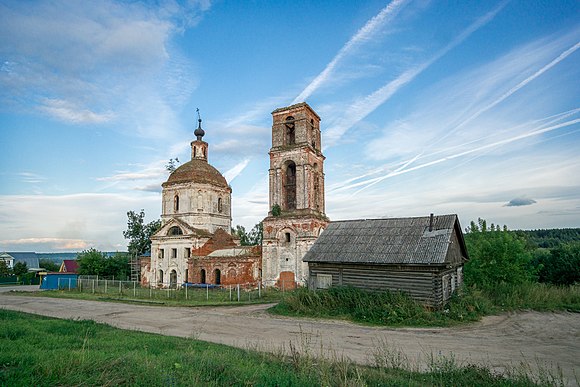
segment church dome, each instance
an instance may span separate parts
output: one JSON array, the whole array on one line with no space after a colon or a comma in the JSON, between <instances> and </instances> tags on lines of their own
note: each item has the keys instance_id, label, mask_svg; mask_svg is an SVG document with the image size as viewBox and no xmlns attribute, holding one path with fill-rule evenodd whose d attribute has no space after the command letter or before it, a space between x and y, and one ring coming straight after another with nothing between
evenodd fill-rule
<instances>
[{"instance_id":1,"label":"church dome","mask_svg":"<svg viewBox=\"0 0 580 387\"><path fill-rule=\"evenodd\" d=\"M163 187L167 187L175 184L188 183L203 183L225 188L229 188L227 181L220 172L206 161L201 159L192 159L192 160L182 165L171 174L166 182L162 184Z\"/></svg>"}]
</instances>

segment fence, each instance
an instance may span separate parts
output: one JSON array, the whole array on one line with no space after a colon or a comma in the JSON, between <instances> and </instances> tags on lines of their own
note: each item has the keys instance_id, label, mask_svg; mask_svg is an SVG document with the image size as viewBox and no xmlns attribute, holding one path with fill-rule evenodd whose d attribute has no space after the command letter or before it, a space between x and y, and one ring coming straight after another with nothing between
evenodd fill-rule
<instances>
[{"instance_id":1,"label":"fence","mask_svg":"<svg viewBox=\"0 0 580 387\"><path fill-rule=\"evenodd\" d=\"M63 278L58 280L58 290L79 292L84 293L101 294L137 300L182 300L203 303L254 301L267 299L278 300L289 286L285 287L283 282L278 288L271 287L267 288L261 282L230 285L198 284L185 284L176 288L172 288L167 283L157 287L151 286L145 287L136 281L125 281L78 277L80 278Z\"/></svg>"}]
</instances>

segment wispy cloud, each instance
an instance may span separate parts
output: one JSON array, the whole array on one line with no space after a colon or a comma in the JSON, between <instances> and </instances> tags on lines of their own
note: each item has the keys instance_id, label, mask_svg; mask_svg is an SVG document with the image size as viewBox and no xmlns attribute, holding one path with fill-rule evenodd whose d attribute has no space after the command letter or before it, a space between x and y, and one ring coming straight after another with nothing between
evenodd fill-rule
<instances>
[{"instance_id":1,"label":"wispy cloud","mask_svg":"<svg viewBox=\"0 0 580 387\"><path fill-rule=\"evenodd\" d=\"M474 22L447 45L428 60L410 69L405 71L396 78L365 97L357 100L349 106L341 120L325 132L326 142L326 147L334 145L343 135L347 130L370 114L389 99L404 86L412 81L420 74L446 54L464 41L476 31L491 21L505 6L506 2L504 1L485 15Z\"/></svg>"},{"instance_id":2,"label":"wispy cloud","mask_svg":"<svg viewBox=\"0 0 580 387\"><path fill-rule=\"evenodd\" d=\"M42 102L38 109L59 120L70 123L91 124L108 122L114 118L114 114L110 111L105 113L96 113L88 109L80 108L73 103L64 100L45 98Z\"/></svg>"},{"instance_id":3,"label":"wispy cloud","mask_svg":"<svg viewBox=\"0 0 580 387\"><path fill-rule=\"evenodd\" d=\"M228 183L231 183L247 166L250 161L250 159L245 159L224 173L224 176Z\"/></svg>"},{"instance_id":4,"label":"wispy cloud","mask_svg":"<svg viewBox=\"0 0 580 387\"><path fill-rule=\"evenodd\" d=\"M360 45L366 42L379 32L391 20L399 13L399 11L410 1L406 0L394 0L386 6L376 15L371 19L360 29L350 39L340 50L332 60L327 65L323 71L293 100L292 104L304 101L314 93L319 88L329 81L332 74L339 62L356 50Z\"/></svg>"},{"instance_id":5,"label":"wispy cloud","mask_svg":"<svg viewBox=\"0 0 580 387\"><path fill-rule=\"evenodd\" d=\"M22 172L18 173L18 177L19 176L21 181L25 183L34 184L45 182L47 180L46 178L35 173L27 172Z\"/></svg>"}]
</instances>

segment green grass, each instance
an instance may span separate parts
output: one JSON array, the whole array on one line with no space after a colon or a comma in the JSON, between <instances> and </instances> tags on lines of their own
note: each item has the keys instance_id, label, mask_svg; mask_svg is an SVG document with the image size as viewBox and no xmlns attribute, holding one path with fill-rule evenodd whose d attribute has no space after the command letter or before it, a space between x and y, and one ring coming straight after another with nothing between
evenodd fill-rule
<instances>
[{"instance_id":1,"label":"green grass","mask_svg":"<svg viewBox=\"0 0 580 387\"><path fill-rule=\"evenodd\" d=\"M242 290L240 294L240 301L237 301L236 288L232 289L230 301L230 289L210 289L208 293L203 289L187 289L187 299L185 289L176 290L170 289L160 289L136 288L134 294L133 289L123 289L120 293L117 287L110 287L105 294L102 287L93 293L88 289L82 292L74 289L70 291L66 290L56 290L36 292L15 292L11 294L27 295L37 297L66 298L89 300L136 303L141 303L155 305L180 306L202 306L241 305L278 302L284 297L286 293L273 289L261 290L259 295L257 290L248 291Z\"/></svg>"},{"instance_id":2,"label":"green grass","mask_svg":"<svg viewBox=\"0 0 580 387\"><path fill-rule=\"evenodd\" d=\"M535 283L527 283L519 285L499 285L492 289L480 289L465 287L456 294L442 310L430 310L402 293L394 292L371 292L349 287L337 287L324 290L312 291L303 288L289 294L277 305L269 309L273 313L281 315L343 319L364 324L396 326L449 326L478 320L483 316L502 312L529 309L544 311L566 310L580 312L580 286L558 287Z\"/></svg>"},{"instance_id":3,"label":"green grass","mask_svg":"<svg viewBox=\"0 0 580 387\"><path fill-rule=\"evenodd\" d=\"M59 320L0 309L0 386L45 386L64 385L68 386L91 385L105 386L122 385L173 386L185 385L222 386L311 386L315 385L356 386L402 385L407 386L528 386L539 380L555 381L549 378L540 379L522 374L513 375L508 379L493 374L486 369L474 366L459 367L452 359L432 359L424 373L415 371L407 364L392 364L393 352L384 349L375 351L374 367L365 367L353 364L343 359L321 360L292 346L288 354L278 353L271 354L239 349L195 340L122 330L90 321Z\"/></svg>"}]
</instances>

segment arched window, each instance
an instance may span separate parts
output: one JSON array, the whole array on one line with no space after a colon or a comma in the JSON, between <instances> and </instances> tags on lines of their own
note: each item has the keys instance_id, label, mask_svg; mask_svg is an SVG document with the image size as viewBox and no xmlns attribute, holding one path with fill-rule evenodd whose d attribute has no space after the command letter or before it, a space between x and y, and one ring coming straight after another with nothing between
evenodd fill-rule
<instances>
[{"instance_id":1,"label":"arched window","mask_svg":"<svg viewBox=\"0 0 580 387\"><path fill-rule=\"evenodd\" d=\"M159 284L162 284L163 282L163 270L159 270L158 281Z\"/></svg>"},{"instance_id":2,"label":"arched window","mask_svg":"<svg viewBox=\"0 0 580 387\"><path fill-rule=\"evenodd\" d=\"M292 210L296 209L296 165L294 162L290 162L287 166L286 170L284 186L285 193L286 207L287 210Z\"/></svg>"},{"instance_id":3,"label":"arched window","mask_svg":"<svg viewBox=\"0 0 580 387\"><path fill-rule=\"evenodd\" d=\"M219 269L215 269L214 274L215 283L216 285L220 285L221 283L221 271Z\"/></svg>"},{"instance_id":4,"label":"arched window","mask_svg":"<svg viewBox=\"0 0 580 387\"><path fill-rule=\"evenodd\" d=\"M179 210L179 197L180 196L176 195L174 197L174 212L178 212Z\"/></svg>"},{"instance_id":5,"label":"arched window","mask_svg":"<svg viewBox=\"0 0 580 387\"><path fill-rule=\"evenodd\" d=\"M220 213L224 212L223 211L222 204L222 198L218 198L217 206L219 214Z\"/></svg>"},{"instance_id":6,"label":"arched window","mask_svg":"<svg viewBox=\"0 0 580 387\"><path fill-rule=\"evenodd\" d=\"M177 274L176 270L172 270L170 273L170 288L174 289L175 288L177 287Z\"/></svg>"},{"instance_id":7,"label":"arched window","mask_svg":"<svg viewBox=\"0 0 580 387\"><path fill-rule=\"evenodd\" d=\"M294 145L295 143L295 126L294 117L290 116L286 118L285 126L286 130L285 135L285 145Z\"/></svg>"},{"instance_id":8,"label":"arched window","mask_svg":"<svg viewBox=\"0 0 580 387\"><path fill-rule=\"evenodd\" d=\"M168 236L172 236L183 235L183 231L177 226L172 226L168 231Z\"/></svg>"},{"instance_id":9,"label":"arched window","mask_svg":"<svg viewBox=\"0 0 580 387\"><path fill-rule=\"evenodd\" d=\"M200 283L205 284L206 282L206 273L205 269L201 269L200 276Z\"/></svg>"},{"instance_id":10,"label":"arched window","mask_svg":"<svg viewBox=\"0 0 580 387\"><path fill-rule=\"evenodd\" d=\"M193 149L193 153L194 159L196 157L197 149L198 148L194 146Z\"/></svg>"}]
</instances>

